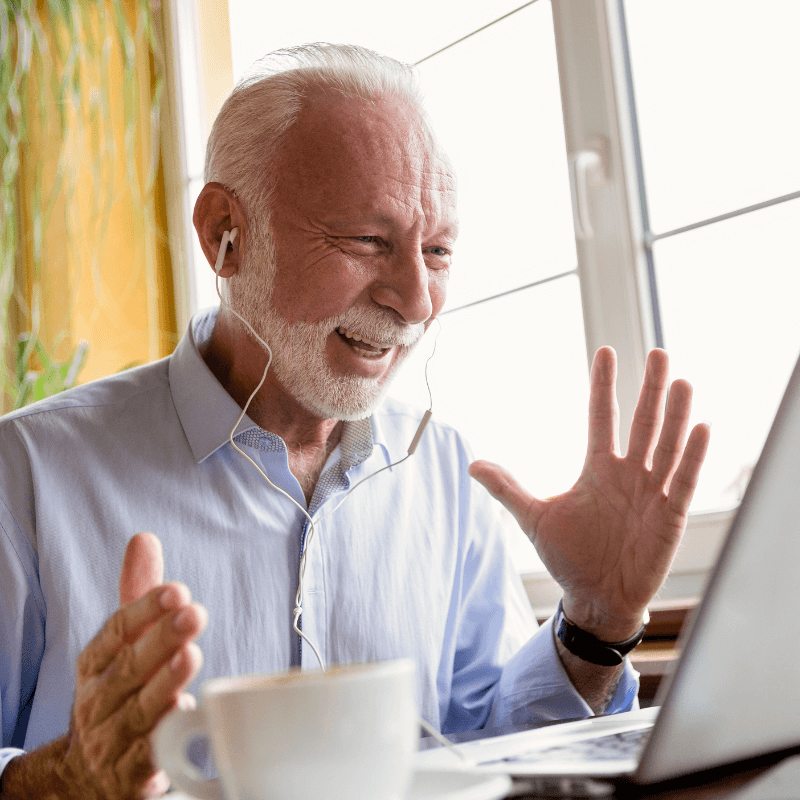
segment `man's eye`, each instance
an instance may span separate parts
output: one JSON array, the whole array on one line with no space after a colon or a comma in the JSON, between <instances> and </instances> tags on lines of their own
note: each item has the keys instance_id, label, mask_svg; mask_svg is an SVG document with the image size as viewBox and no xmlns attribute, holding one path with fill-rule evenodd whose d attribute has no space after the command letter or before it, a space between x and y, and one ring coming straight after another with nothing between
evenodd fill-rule
<instances>
[{"instance_id":1,"label":"man's eye","mask_svg":"<svg viewBox=\"0 0 800 800\"><path fill-rule=\"evenodd\" d=\"M439 256L446 256L450 254L445 248L441 247L433 247L430 252L434 255Z\"/></svg>"},{"instance_id":2,"label":"man's eye","mask_svg":"<svg viewBox=\"0 0 800 800\"><path fill-rule=\"evenodd\" d=\"M358 236L354 237L357 241L365 243L372 243L377 240L377 236Z\"/></svg>"}]
</instances>

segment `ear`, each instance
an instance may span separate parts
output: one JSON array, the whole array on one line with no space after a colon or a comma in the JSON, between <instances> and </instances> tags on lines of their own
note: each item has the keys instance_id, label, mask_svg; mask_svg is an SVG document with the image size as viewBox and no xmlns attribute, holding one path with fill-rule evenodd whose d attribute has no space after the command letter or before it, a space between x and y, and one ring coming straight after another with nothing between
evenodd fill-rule
<instances>
[{"instance_id":1,"label":"ear","mask_svg":"<svg viewBox=\"0 0 800 800\"><path fill-rule=\"evenodd\" d=\"M246 233L246 221L243 208L237 197L220 183L213 182L205 185L199 195L194 208L193 221L203 252L213 271L214 269L222 239L223 233L238 227L238 234L234 242L229 245L219 276L225 278L235 275L239 268L239 256Z\"/></svg>"}]
</instances>

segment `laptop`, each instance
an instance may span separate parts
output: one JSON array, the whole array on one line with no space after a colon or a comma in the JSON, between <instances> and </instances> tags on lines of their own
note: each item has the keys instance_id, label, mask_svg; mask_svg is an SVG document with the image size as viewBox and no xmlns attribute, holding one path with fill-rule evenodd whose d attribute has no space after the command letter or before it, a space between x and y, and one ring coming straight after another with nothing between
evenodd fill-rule
<instances>
[{"instance_id":1,"label":"laptop","mask_svg":"<svg viewBox=\"0 0 800 800\"><path fill-rule=\"evenodd\" d=\"M745 495L732 524L702 600L680 638L681 657L671 676L662 683L654 708L556 724L527 731L458 744L458 755L444 748L420 751L417 768L459 768L516 775L622 777L626 783L653 784L762 757L773 762L792 752L800 752L800 474L800 359L794 370ZM638 752L628 752L631 741Z\"/></svg>"}]
</instances>

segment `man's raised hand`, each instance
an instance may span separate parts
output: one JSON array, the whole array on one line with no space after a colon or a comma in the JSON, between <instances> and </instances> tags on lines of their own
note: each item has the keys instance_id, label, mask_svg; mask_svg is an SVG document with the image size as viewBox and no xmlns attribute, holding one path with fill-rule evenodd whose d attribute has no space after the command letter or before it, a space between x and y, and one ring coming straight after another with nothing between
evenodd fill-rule
<instances>
[{"instance_id":1,"label":"man's raised hand","mask_svg":"<svg viewBox=\"0 0 800 800\"><path fill-rule=\"evenodd\" d=\"M163 561L159 539L144 532L133 537L127 548L120 579L120 608L105 624L78 658L76 692L65 760L66 780L75 786L82 786L85 798L146 798L163 794L168 785L165 774L156 772L151 759L148 738L160 718L176 705L181 691L199 670L202 660L200 649L193 641L205 627L208 618L203 607L192 602L188 588L180 583L163 584Z\"/></svg>"},{"instance_id":2,"label":"man's raised hand","mask_svg":"<svg viewBox=\"0 0 800 800\"><path fill-rule=\"evenodd\" d=\"M709 441L709 427L703 424L696 425L686 441L692 389L684 380L672 383L666 407L668 360L666 353L655 349L648 357L644 381L631 428L628 451L624 457L619 454L617 405L615 396L616 358L612 348L602 348L596 355L592 367L589 415L589 443L585 462L579 479L568 492L542 501L532 496L499 466L480 460L470 466L470 473L513 513L549 570L564 590L564 612L572 622L605 641L621 641L634 634L641 624L644 609L664 581L686 525L688 510Z\"/></svg>"},{"instance_id":3,"label":"man's raised hand","mask_svg":"<svg viewBox=\"0 0 800 800\"><path fill-rule=\"evenodd\" d=\"M136 800L159 796L169 787L165 774L155 770L150 754L148 736L164 714L191 697L180 692L196 675L202 663L202 654L193 640L204 630L208 618L204 607L191 601L189 589L181 583L163 584L163 561L160 542L153 534L139 533L128 544L120 578L121 606L79 656L74 704L69 732L63 737L11 761L3 772L1 798L79 798L83 800Z\"/></svg>"}]
</instances>

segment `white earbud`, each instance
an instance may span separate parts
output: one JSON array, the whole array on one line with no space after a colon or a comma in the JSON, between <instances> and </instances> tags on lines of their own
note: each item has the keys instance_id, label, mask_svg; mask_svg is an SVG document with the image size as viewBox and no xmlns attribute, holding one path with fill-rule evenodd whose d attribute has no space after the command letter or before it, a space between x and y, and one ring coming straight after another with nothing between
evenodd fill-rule
<instances>
[{"instance_id":1,"label":"white earbud","mask_svg":"<svg viewBox=\"0 0 800 800\"><path fill-rule=\"evenodd\" d=\"M215 265L215 272L218 276L223 265L228 244L234 242L238 234L238 227L234 227L231 231L225 231L223 234Z\"/></svg>"}]
</instances>

